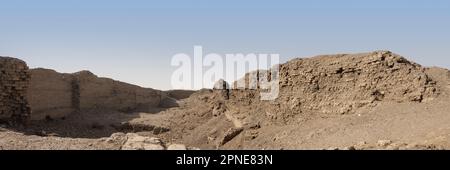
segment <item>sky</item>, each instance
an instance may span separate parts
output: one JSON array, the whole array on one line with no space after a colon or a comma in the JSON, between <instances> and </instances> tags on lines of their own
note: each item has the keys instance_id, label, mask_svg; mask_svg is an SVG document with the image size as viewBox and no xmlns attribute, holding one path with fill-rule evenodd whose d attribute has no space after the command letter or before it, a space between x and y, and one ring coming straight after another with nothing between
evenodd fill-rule
<instances>
[{"instance_id":1,"label":"sky","mask_svg":"<svg viewBox=\"0 0 450 170\"><path fill-rule=\"evenodd\" d=\"M230 53L279 53L282 62L298 57L309 57L321 54L368 52L378 50L389 50L425 66L437 66L450 68L450 1L445 0L310 0L220 0L93 0L0 0L0 56L9 56L19 58L26 61L31 68L40 67L49 68L62 72L70 73L88 69L100 77L107 77L145 87L167 90L172 88L170 78L176 67L171 66L172 56L179 53L193 54L194 46L201 45L205 53L225 54Z\"/></svg>"}]
</instances>

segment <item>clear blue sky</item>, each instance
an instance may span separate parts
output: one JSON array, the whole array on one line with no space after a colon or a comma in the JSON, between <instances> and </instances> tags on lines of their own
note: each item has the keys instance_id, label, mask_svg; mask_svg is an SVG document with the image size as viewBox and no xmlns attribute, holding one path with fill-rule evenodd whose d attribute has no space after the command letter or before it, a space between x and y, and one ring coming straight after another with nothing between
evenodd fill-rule
<instances>
[{"instance_id":1,"label":"clear blue sky","mask_svg":"<svg viewBox=\"0 0 450 170\"><path fill-rule=\"evenodd\" d=\"M90 70L98 75L153 88L170 89L170 77L174 68L170 67L170 60L173 55L180 52L192 54L194 45L202 45L205 52L226 53L280 53L283 62L295 57L305 57L319 54L364 52L378 50L390 50L426 66L440 66L450 68L450 1L446 0L315 0L221 0L125 0L0 0L0 56L13 56L26 60L31 67L40 67L51 68L61 72L75 72L81 70Z\"/></svg>"}]
</instances>

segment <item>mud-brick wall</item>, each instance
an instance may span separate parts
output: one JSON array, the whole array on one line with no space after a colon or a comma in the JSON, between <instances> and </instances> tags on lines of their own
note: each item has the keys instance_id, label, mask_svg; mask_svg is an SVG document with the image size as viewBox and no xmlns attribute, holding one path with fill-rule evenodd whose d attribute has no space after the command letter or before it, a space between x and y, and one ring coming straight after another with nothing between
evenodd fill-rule
<instances>
[{"instance_id":1,"label":"mud-brick wall","mask_svg":"<svg viewBox=\"0 0 450 170\"><path fill-rule=\"evenodd\" d=\"M72 98L73 88L72 86L73 76L69 74L62 74L52 70L39 68L39 69L30 69L31 78L28 96L29 103L31 107L32 112L31 116L31 120L42 120L47 117L56 118L61 118L66 116L76 111L76 104L73 103Z\"/></svg>"},{"instance_id":2,"label":"mud-brick wall","mask_svg":"<svg viewBox=\"0 0 450 170\"><path fill-rule=\"evenodd\" d=\"M0 57L0 119L4 120L9 119L15 119L24 120L29 116L30 112L27 101L26 96L30 76L28 72L28 67L25 62L18 59L6 57Z\"/></svg>"},{"instance_id":3,"label":"mud-brick wall","mask_svg":"<svg viewBox=\"0 0 450 170\"><path fill-rule=\"evenodd\" d=\"M143 88L138 86L122 82L107 78L101 78L87 71L83 71L74 74L79 89L78 94L79 106L80 110L98 109L97 108L114 110L127 112L134 111L147 111L158 106L161 100L161 91L147 88Z\"/></svg>"},{"instance_id":4,"label":"mud-brick wall","mask_svg":"<svg viewBox=\"0 0 450 170\"><path fill-rule=\"evenodd\" d=\"M87 71L84 71L73 74L65 74L47 69L31 69L30 71L25 62L14 58L4 57L0 57L0 119L4 120L13 118L23 120L42 120L48 118L62 118L79 111L94 109L115 110L127 112L139 111L146 112L160 106L163 96L161 91L137 86L121 82L106 78L101 78Z\"/></svg>"},{"instance_id":5,"label":"mud-brick wall","mask_svg":"<svg viewBox=\"0 0 450 170\"><path fill-rule=\"evenodd\" d=\"M100 78L88 71L84 71L72 74L63 74L52 70L39 68L30 70L31 76L30 88L28 94L29 101L31 109L31 120L40 120L48 118L62 118L80 111L95 109L108 110L114 110L128 112L140 111L145 112L149 111L159 106L161 99L161 91L152 89L144 88L106 78Z\"/></svg>"}]
</instances>

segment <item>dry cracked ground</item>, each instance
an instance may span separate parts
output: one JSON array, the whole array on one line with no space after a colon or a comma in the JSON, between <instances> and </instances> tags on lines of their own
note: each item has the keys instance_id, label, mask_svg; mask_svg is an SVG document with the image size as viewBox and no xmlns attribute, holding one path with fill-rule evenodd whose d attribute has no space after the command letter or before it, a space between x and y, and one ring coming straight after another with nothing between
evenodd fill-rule
<instances>
[{"instance_id":1,"label":"dry cracked ground","mask_svg":"<svg viewBox=\"0 0 450 170\"><path fill-rule=\"evenodd\" d=\"M52 100L44 104L29 98L49 97L44 94L28 97L31 108L31 118L35 113L35 118L23 124L9 121L0 122L0 149L83 149L141 150L230 149L316 149L369 150L450 149L450 73L447 69L423 67L389 51L377 51L372 53L328 55L295 59L280 65L280 93L277 99L272 101L260 101L260 89L224 89L218 88L230 85L220 80L213 89L205 89L198 91L157 91L143 97L143 101L149 97L158 98L157 103L144 109L105 107L98 103L99 90L89 91L92 86L101 88L101 83L84 85L84 79L90 79L80 75L85 73L68 74L60 78L61 82L72 76L70 89L71 93L66 104L71 106L64 109L64 104L59 101L57 109L47 110L41 107L48 107ZM42 70L31 70L31 84L28 92L39 87L33 81L42 73L47 78L61 73ZM239 81L247 82L269 76L266 71L261 70L249 73ZM129 100L124 97L106 104L122 105ZM114 93L113 97L120 97L121 91L113 88L107 92ZM136 96L140 95L133 90L134 103L139 103ZM56 83L44 84L46 89ZM64 111L71 114L59 114ZM61 85L58 90L65 88Z\"/></svg>"}]
</instances>

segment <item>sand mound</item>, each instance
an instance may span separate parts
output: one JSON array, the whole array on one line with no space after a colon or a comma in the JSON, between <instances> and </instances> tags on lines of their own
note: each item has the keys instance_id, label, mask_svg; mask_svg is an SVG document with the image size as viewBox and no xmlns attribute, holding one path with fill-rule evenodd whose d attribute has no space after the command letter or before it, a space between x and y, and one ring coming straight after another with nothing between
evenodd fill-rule
<instances>
[{"instance_id":1,"label":"sand mound","mask_svg":"<svg viewBox=\"0 0 450 170\"><path fill-rule=\"evenodd\" d=\"M379 52L345 55L329 55L321 56L305 59L296 59L284 64L280 65L280 94L277 100L271 103L275 106L279 106L276 112L282 112L296 114L304 112L308 112L317 111L325 113L332 113L343 114L350 113L354 110L366 106L372 106L378 101L410 102L421 102L431 100L438 94L438 90L435 85L436 84L425 72L426 69L415 63L411 62L400 56L387 51L379 51ZM234 90L231 92L232 100L247 100L247 103L260 103L254 100L259 100L258 90L248 90ZM244 79L248 83L252 74L266 75L264 71L248 73Z\"/></svg>"},{"instance_id":2,"label":"sand mound","mask_svg":"<svg viewBox=\"0 0 450 170\"><path fill-rule=\"evenodd\" d=\"M439 95L439 88L426 72L425 68L389 51L380 51L371 53L357 54L350 54L319 56L306 59L296 59L280 65L280 95L275 101L260 101L260 89L237 89L227 90L216 88L211 91L202 91L192 95L187 104L193 106L201 104L210 108L207 112L211 113L210 118L206 123L202 122L198 124L192 123L190 125L198 127L193 130L190 136L188 135L186 143L206 143L217 146L223 144L223 139L230 129L244 128L243 139L252 139L257 137L258 130L261 126L284 125L294 124L307 119L312 119L313 115L331 115L354 114L360 109L370 109L383 102L406 103L420 103L432 100ZM263 71L256 71L246 75L243 79L248 83L253 74L264 76L269 74ZM187 114L183 114L183 119L191 119L193 123L197 120L205 120L205 115L201 118ZM231 123L220 123L221 120ZM222 86L225 82L217 82ZM228 124L223 126L214 126L214 125Z\"/></svg>"},{"instance_id":3,"label":"sand mound","mask_svg":"<svg viewBox=\"0 0 450 170\"><path fill-rule=\"evenodd\" d=\"M363 54L345 55L320 56L308 59L299 59L291 61L281 66L281 78L280 82L281 94L277 101L282 105L281 107L293 112L298 113L316 110L325 113L336 113L341 114L350 113L356 109L373 104L379 101L410 102L420 102L430 100L437 95L437 89L433 80L425 73L425 69L419 65L411 62L400 56L386 51L376 52Z\"/></svg>"}]
</instances>

